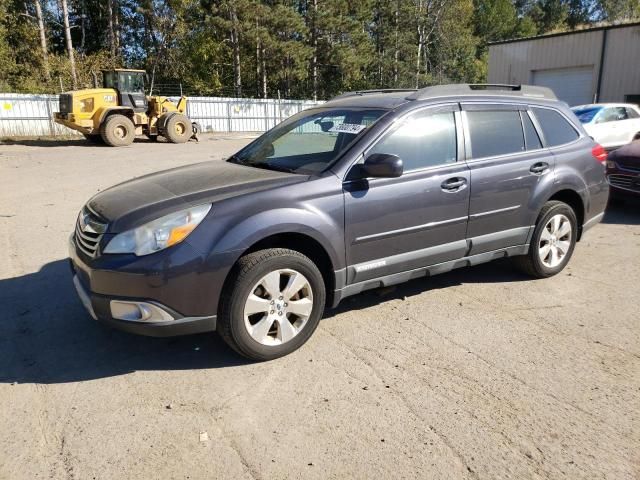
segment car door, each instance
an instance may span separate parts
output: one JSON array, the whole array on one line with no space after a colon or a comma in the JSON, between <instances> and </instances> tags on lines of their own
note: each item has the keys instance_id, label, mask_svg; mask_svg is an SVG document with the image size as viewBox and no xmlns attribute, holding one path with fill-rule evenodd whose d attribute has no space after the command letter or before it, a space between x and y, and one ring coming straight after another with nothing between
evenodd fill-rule
<instances>
[{"instance_id":1,"label":"car door","mask_svg":"<svg viewBox=\"0 0 640 480\"><path fill-rule=\"evenodd\" d=\"M625 108L628 120L626 121L629 125L627 129L627 135L625 141L627 143L635 139L640 138L640 112L632 107L629 106Z\"/></svg>"},{"instance_id":2,"label":"car door","mask_svg":"<svg viewBox=\"0 0 640 480\"><path fill-rule=\"evenodd\" d=\"M553 182L554 156L543 147L527 107L523 105L473 103L462 105L462 114L464 119L467 162L470 168L471 189L467 238L471 245L469 256L513 246L526 244L530 229L532 213L530 203L534 192L540 182Z\"/></svg>"},{"instance_id":3,"label":"car door","mask_svg":"<svg viewBox=\"0 0 640 480\"><path fill-rule=\"evenodd\" d=\"M594 139L599 143L605 147L611 147L626 143L623 138L625 133L624 122L626 118L626 111L622 108L623 116L618 107L606 107L599 113L594 121L595 131Z\"/></svg>"},{"instance_id":4,"label":"car door","mask_svg":"<svg viewBox=\"0 0 640 480\"><path fill-rule=\"evenodd\" d=\"M345 213L345 237L348 269L346 282L355 283L464 257L466 249L465 235L467 222L469 195L469 170L462 157L464 146L462 139L458 104L452 104L423 109L400 118L365 151L362 161L371 154L382 153L398 155L403 161L404 171L399 178L363 178L357 165L349 172L344 183Z\"/></svg>"}]
</instances>

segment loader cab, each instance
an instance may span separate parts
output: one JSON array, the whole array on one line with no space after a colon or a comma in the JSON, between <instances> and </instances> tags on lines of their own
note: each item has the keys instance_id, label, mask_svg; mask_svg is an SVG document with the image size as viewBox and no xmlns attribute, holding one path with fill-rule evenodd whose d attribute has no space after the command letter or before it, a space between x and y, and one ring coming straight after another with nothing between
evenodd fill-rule
<instances>
[{"instance_id":1,"label":"loader cab","mask_svg":"<svg viewBox=\"0 0 640 480\"><path fill-rule=\"evenodd\" d=\"M118 104L121 106L130 107L136 112L143 112L147 111L148 103L145 91L145 81L146 73L141 70L122 70L118 69L116 70L103 71L103 84L104 88L110 88L116 90L118 94Z\"/></svg>"}]
</instances>

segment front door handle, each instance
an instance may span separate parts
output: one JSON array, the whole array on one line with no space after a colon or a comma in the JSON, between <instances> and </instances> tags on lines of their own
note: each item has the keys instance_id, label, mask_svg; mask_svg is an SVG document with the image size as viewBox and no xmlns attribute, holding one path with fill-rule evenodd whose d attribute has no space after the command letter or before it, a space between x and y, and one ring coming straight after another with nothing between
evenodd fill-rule
<instances>
[{"instance_id":1,"label":"front door handle","mask_svg":"<svg viewBox=\"0 0 640 480\"><path fill-rule=\"evenodd\" d=\"M541 175L545 173L549 170L549 164L545 162L538 162L534 164L530 167L530 172L536 175Z\"/></svg>"},{"instance_id":2,"label":"front door handle","mask_svg":"<svg viewBox=\"0 0 640 480\"><path fill-rule=\"evenodd\" d=\"M465 188L467 184L467 179L460 177L454 177L448 179L444 181L441 185L442 190L446 192L456 192L461 190Z\"/></svg>"}]
</instances>

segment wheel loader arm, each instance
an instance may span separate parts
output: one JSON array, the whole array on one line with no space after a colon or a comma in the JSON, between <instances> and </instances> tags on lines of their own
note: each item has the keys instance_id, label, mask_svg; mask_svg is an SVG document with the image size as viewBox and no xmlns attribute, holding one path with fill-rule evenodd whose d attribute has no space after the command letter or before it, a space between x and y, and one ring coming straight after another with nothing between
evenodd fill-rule
<instances>
[{"instance_id":1,"label":"wheel loader arm","mask_svg":"<svg viewBox=\"0 0 640 480\"><path fill-rule=\"evenodd\" d=\"M185 96L181 96L176 106L178 111L182 113L186 113L187 109L187 97Z\"/></svg>"}]
</instances>

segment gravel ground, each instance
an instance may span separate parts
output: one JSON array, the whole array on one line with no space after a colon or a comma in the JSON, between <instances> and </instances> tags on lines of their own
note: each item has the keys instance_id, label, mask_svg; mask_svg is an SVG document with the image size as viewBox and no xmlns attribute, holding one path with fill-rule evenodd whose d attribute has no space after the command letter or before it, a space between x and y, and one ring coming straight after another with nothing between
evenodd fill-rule
<instances>
[{"instance_id":1,"label":"gravel ground","mask_svg":"<svg viewBox=\"0 0 640 480\"><path fill-rule=\"evenodd\" d=\"M0 147L0 411L0 479L70 478L77 479L156 478L160 479L409 478L497 479L501 478L640 479L640 342L638 286L640 282L640 203L631 203L614 209L581 241L567 270L552 279L532 281L516 272L505 260L354 297L328 313L307 345L288 357L262 364L249 364L229 350L215 334L165 339L138 337L105 328L87 317L74 293L65 259L67 241L80 207L95 192L126 179L162 169L229 155L250 137L208 136L198 144L172 145L141 142L123 149L89 146L81 142L26 141Z\"/></svg>"}]
</instances>

